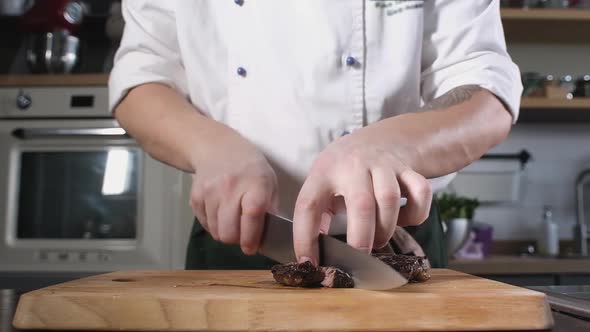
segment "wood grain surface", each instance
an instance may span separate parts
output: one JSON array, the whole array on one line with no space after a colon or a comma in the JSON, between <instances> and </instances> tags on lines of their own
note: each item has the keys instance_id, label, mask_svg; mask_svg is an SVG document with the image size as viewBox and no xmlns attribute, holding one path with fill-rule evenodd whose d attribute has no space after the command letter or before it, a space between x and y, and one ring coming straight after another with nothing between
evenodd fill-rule
<instances>
[{"instance_id":1,"label":"wood grain surface","mask_svg":"<svg viewBox=\"0 0 590 332\"><path fill-rule=\"evenodd\" d=\"M44 74L16 75L0 75L0 87L21 87L25 86L29 87L44 86L48 87L51 86L86 86L90 85L95 86L105 86L108 84L109 74L96 73L98 74L73 74L53 75L49 74L45 75Z\"/></svg>"},{"instance_id":2,"label":"wood grain surface","mask_svg":"<svg viewBox=\"0 0 590 332\"><path fill-rule=\"evenodd\" d=\"M501 15L503 20L524 20L533 21L537 20L556 21L585 21L590 22L590 11L582 9L537 9L505 8L501 8Z\"/></svg>"},{"instance_id":3,"label":"wood grain surface","mask_svg":"<svg viewBox=\"0 0 590 332\"><path fill-rule=\"evenodd\" d=\"M449 270L433 270L433 279L425 283L408 285L389 291L372 291L356 289L300 289L283 287L275 283L269 271L151 271L119 272L81 279L24 294L20 299L14 319L15 327L23 329L153 331L242 331L246 330L321 331L435 331L530 330L551 328L553 322L550 310L544 294Z\"/></svg>"}]
</instances>

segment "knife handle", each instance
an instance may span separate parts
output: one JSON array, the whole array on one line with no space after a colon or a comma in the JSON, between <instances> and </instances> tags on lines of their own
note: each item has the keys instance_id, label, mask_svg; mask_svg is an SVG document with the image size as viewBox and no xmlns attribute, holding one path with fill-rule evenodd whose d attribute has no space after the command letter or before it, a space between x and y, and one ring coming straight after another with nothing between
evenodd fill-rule
<instances>
[{"instance_id":1,"label":"knife handle","mask_svg":"<svg viewBox=\"0 0 590 332\"><path fill-rule=\"evenodd\" d=\"M400 200L400 208L401 208L407 205L407 198L405 197L401 197Z\"/></svg>"}]
</instances>

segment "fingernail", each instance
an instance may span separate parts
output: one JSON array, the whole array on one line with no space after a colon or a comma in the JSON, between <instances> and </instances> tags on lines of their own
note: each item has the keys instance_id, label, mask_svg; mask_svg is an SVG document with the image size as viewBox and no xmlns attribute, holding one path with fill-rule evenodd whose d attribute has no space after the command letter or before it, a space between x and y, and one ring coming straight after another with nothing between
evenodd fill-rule
<instances>
[{"instance_id":1,"label":"fingernail","mask_svg":"<svg viewBox=\"0 0 590 332\"><path fill-rule=\"evenodd\" d=\"M360 251L365 253L369 253L371 252L373 248L369 246L359 246L355 248Z\"/></svg>"},{"instance_id":2,"label":"fingernail","mask_svg":"<svg viewBox=\"0 0 590 332\"><path fill-rule=\"evenodd\" d=\"M387 242L383 243L381 243L375 244L373 245L373 249L381 249L387 245L389 243Z\"/></svg>"},{"instance_id":3,"label":"fingernail","mask_svg":"<svg viewBox=\"0 0 590 332\"><path fill-rule=\"evenodd\" d=\"M254 248L248 247L242 247L242 252L247 255L250 256L256 253L255 252L253 249Z\"/></svg>"}]
</instances>

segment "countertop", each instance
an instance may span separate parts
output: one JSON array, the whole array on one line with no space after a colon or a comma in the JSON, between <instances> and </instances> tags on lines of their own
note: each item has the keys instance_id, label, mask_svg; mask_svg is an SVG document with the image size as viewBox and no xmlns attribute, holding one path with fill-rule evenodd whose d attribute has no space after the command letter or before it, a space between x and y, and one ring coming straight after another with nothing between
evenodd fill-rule
<instances>
[{"instance_id":1,"label":"countertop","mask_svg":"<svg viewBox=\"0 0 590 332\"><path fill-rule=\"evenodd\" d=\"M0 75L0 87L20 87L27 86L29 87L44 86L107 86L109 75L107 74L95 73L97 74L71 74L53 75L49 74L45 75Z\"/></svg>"},{"instance_id":2,"label":"countertop","mask_svg":"<svg viewBox=\"0 0 590 332\"><path fill-rule=\"evenodd\" d=\"M510 256L501 256L497 255L483 260L450 260L448 268L466 273L480 275L494 275L551 274L590 274L590 258L580 259L571 259L532 257Z\"/></svg>"},{"instance_id":3,"label":"countertop","mask_svg":"<svg viewBox=\"0 0 590 332\"><path fill-rule=\"evenodd\" d=\"M22 331L12 328L11 322L18 302L19 296L26 292L11 289L0 290L0 332L15 332ZM553 312L555 323L555 327L550 331L557 332L575 332L590 331L590 321L586 321L564 314L555 311Z\"/></svg>"}]
</instances>

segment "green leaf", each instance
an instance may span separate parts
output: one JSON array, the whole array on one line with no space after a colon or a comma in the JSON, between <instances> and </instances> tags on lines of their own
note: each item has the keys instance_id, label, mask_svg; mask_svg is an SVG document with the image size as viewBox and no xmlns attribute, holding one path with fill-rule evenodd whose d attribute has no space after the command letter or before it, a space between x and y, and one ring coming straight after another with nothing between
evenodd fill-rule
<instances>
[{"instance_id":1,"label":"green leaf","mask_svg":"<svg viewBox=\"0 0 590 332\"><path fill-rule=\"evenodd\" d=\"M479 201L477 199L473 199L466 197L458 196L453 193L442 193L435 198L439 208L440 215L443 220L448 220L456 218L463 218L472 219L475 213L475 211L479 205Z\"/></svg>"}]
</instances>

